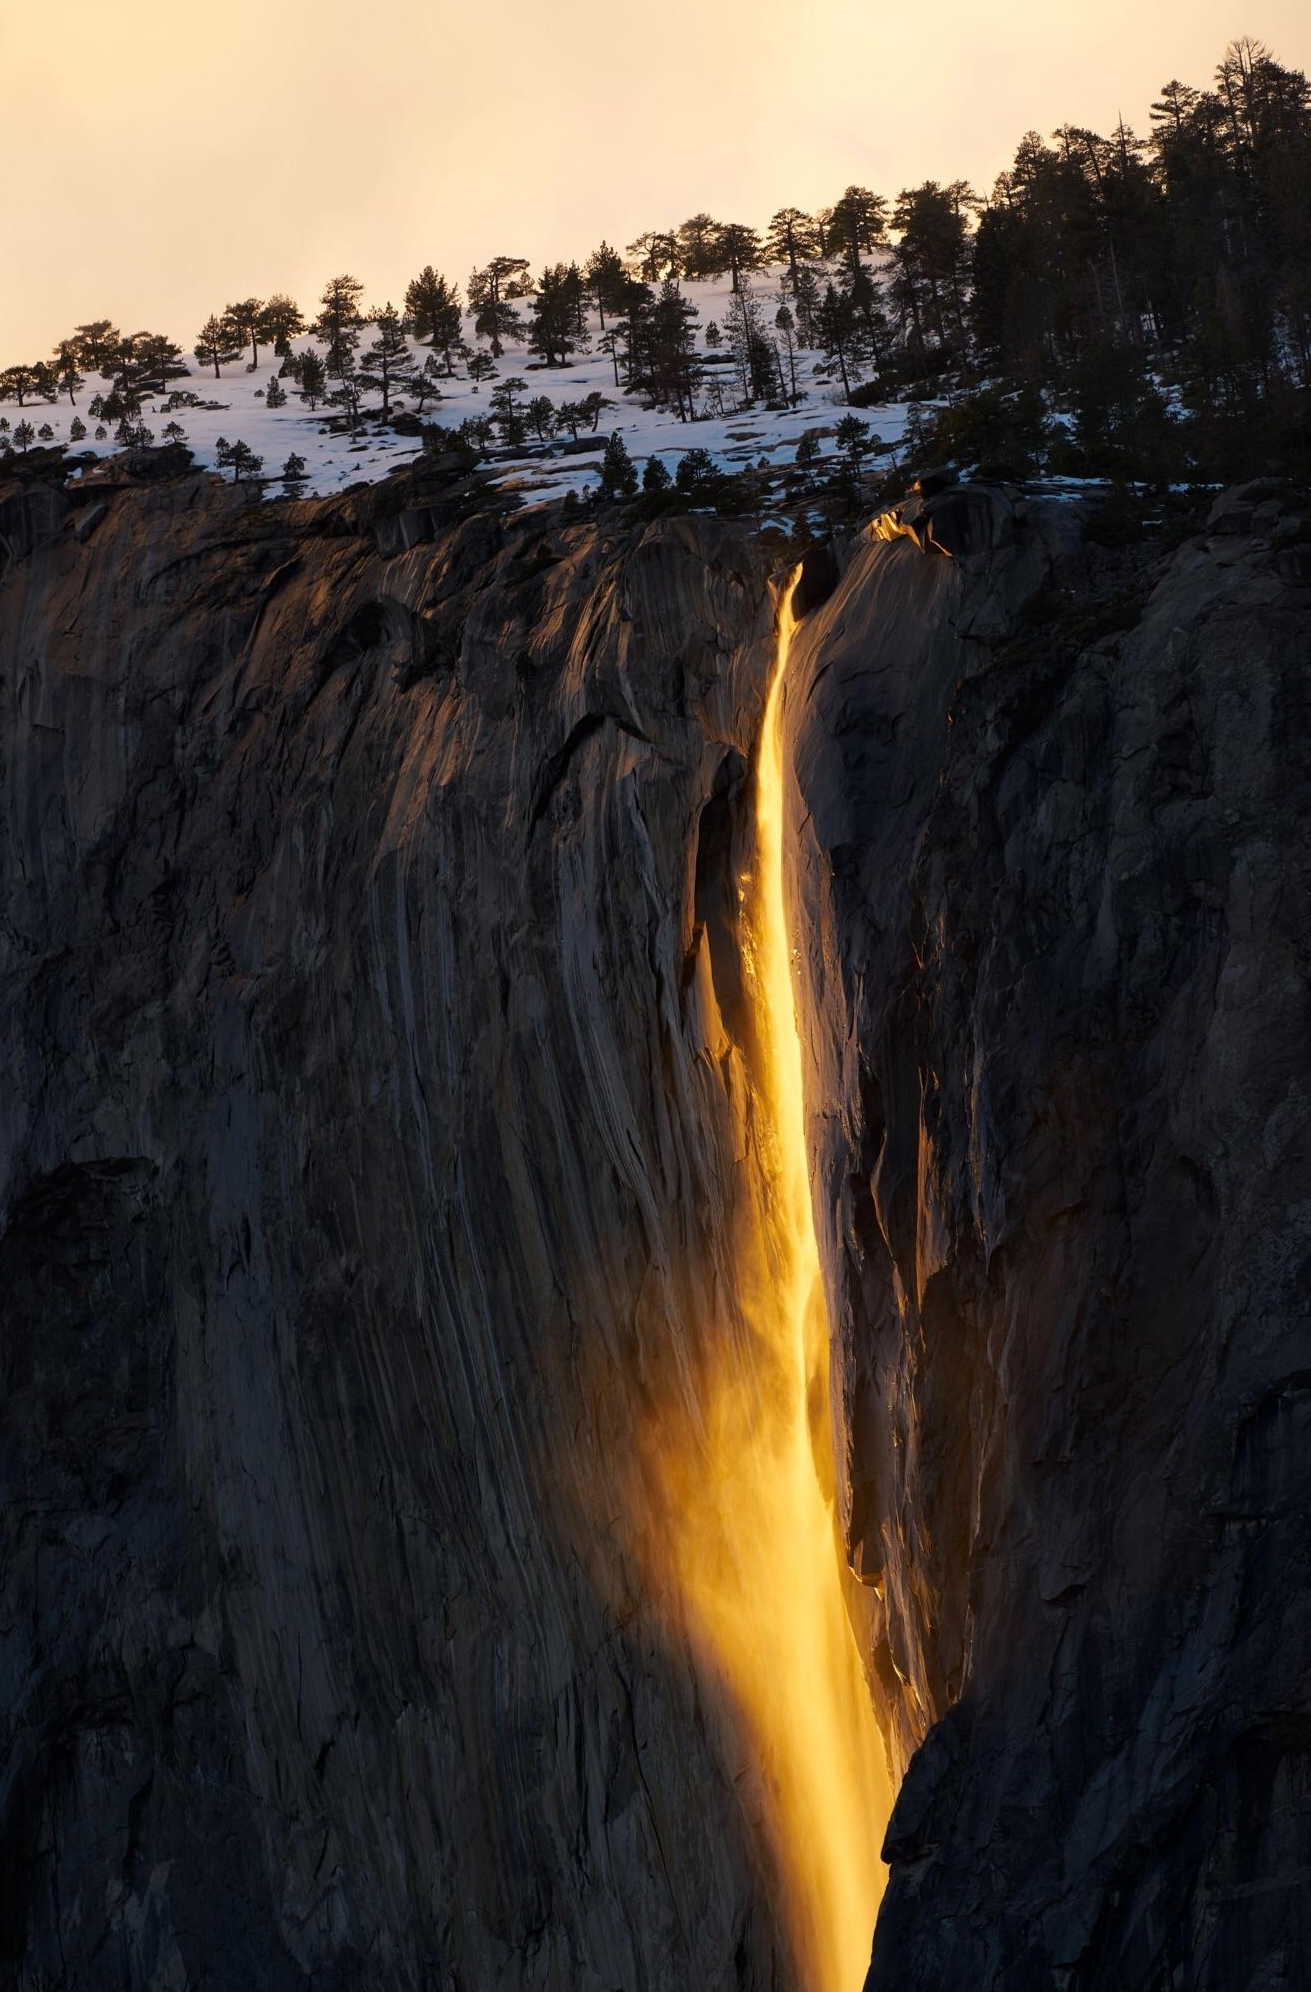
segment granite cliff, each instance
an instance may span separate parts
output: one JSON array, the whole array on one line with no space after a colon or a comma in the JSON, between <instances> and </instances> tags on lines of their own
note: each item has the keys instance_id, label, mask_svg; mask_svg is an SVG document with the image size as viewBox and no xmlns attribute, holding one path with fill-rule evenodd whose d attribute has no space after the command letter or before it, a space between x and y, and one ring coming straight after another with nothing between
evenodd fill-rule
<instances>
[{"instance_id":1,"label":"granite cliff","mask_svg":"<svg viewBox=\"0 0 1311 1992\"><path fill-rule=\"evenodd\" d=\"M742 1991L797 1982L739 1739L669 1630L674 1613L628 1550L621 1488L652 1407L694 1417L702 1370L733 1345L737 1231L753 1168L752 1027L744 995L738 896L778 577L750 532L703 517L627 527L495 516L441 480L264 509L199 478L68 495L38 482L0 492L0 1542L0 1973L18 1986ZM1295 1983L1311 1874L1306 1133L1308 588L1303 544L1278 497L1233 500L1179 549L1090 543L1072 507L958 488L810 567L788 686L796 938L818 1228L830 1298L840 1517L872 1692L901 1784L870 1987L1206 1987Z\"/></svg>"},{"instance_id":2,"label":"granite cliff","mask_svg":"<svg viewBox=\"0 0 1311 1992\"><path fill-rule=\"evenodd\" d=\"M422 495L379 517L376 498L251 509L202 478L96 496L103 518L38 488L9 501L3 623L3 1241L0 1245L3 1799L0 1814L0 1972L24 1986L640 1987L769 1983L779 1935L689 1671L604 1560L629 1390L661 1366L729 1269L725 1182L740 1146L708 963L732 920L732 827L758 713L773 608L749 537L702 522L618 537L437 517ZM587 1514L599 1546L586 1556L553 1506Z\"/></svg>"},{"instance_id":3,"label":"granite cliff","mask_svg":"<svg viewBox=\"0 0 1311 1992\"><path fill-rule=\"evenodd\" d=\"M1085 538L1069 508L958 488L929 502L914 539L866 540L797 644L790 721L816 1199L831 1294L848 1553L875 1601L874 1660L903 1781L885 1845L892 1876L879 1920L869 1992L1068 1987L1214 1991L1300 1983L1311 1932L1311 1384L1307 1273L1311 1263L1311 840L1311 568L1300 502L1273 489L1220 499L1206 528L1168 555L1113 529Z\"/></svg>"}]
</instances>

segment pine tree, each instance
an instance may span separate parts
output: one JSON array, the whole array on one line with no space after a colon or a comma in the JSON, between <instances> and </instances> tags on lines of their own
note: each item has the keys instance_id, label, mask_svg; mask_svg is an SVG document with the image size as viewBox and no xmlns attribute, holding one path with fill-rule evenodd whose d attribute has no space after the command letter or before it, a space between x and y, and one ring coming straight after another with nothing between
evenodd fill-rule
<instances>
[{"instance_id":1,"label":"pine tree","mask_svg":"<svg viewBox=\"0 0 1311 1992\"><path fill-rule=\"evenodd\" d=\"M656 400L675 408L681 420L691 420L695 414L695 396L702 369L696 350L695 320L700 316L696 308L681 291L676 281L671 278L664 280L650 315L650 386Z\"/></svg>"},{"instance_id":2,"label":"pine tree","mask_svg":"<svg viewBox=\"0 0 1311 1992\"><path fill-rule=\"evenodd\" d=\"M118 334L116 347L112 353L106 351L101 371L111 382L111 390L105 401L106 415L116 421L120 416L135 417L140 413L143 395L151 389L151 383L145 360L146 351L152 336L144 331L132 334ZM175 355L178 349L165 341Z\"/></svg>"},{"instance_id":3,"label":"pine tree","mask_svg":"<svg viewBox=\"0 0 1311 1992\"><path fill-rule=\"evenodd\" d=\"M857 416L850 414L841 418L835 428L835 440L839 448L849 459L854 469L858 467L861 459L874 444L868 425Z\"/></svg>"},{"instance_id":4,"label":"pine tree","mask_svg":"<svg viewBox=\"0 0 1311 1992\"><path fill-rule=\"evenodd\" d=\"M300 358L296 375L299 385L301 396L308 404L312 413L327 394L327 370L323 358L311 347Z\"/></svg>"},{"instance_id":5,"label":"pine tree","mask_svg":"<svg viewBox=\"0 0 1311 1992\"><path fill-rule=\"evenodd\" d=\"M358 377L360 387L366 391L382 393L381 413L384 420L390 417L391 394L410 384L415 364L407 340L407 324L390 301L374 315L378 336L364 352Z\"/></svg>"},{"instance_id":6,"label":"pine tree","mask_svg":"<svg viewBox=\"0 0 1311 1992\"><path fill-rule=\"evenodd\" d=\"M871 254L885 237L887 224L887 202L867 189L854 185L848 187L826 218L827 251L843 259L851 282L859 281L862 254Z\"/></svg>"},{"instance_id":7,"label":"pine tree","mask_svg":"<svg viewBox=\"0 0 1311 1992\"><path fill-rule=\"evenodd\" d=\"M250 343L252 357L249 371L258 370L259 340L263 336L262 321L267 302L254 296L228 304L224 315L235 331L241 335L243 343Z\"/></svg>"},{"instance_id":8,"label":"pine tree","mask_svg":"<svg viewBox=\"0 0 1311 1992\"><path fill-rule=\"evenodd\" d=\"M921 366L927 365L930 340L939 350L953 343L957 359L963 357L967 340L966 307L970 273L970 245L966 215L974 197L963 182L945 188L930 180L918 188L901 191L891 221L899 236L893 253L896 271L892 294L902 305Z\"/></svg>"},{"instance_id":9,"label":"pine tree","mask_svg":"<svg viewBox=\"0 0 1311 1992\"><path fill-rule=\"evenodd\" d=\"M131 421L139 415L141 410L141 400L135 389L128 384L115 385L109 394L99 399L100 403L99 412L107 422ZM96 406L92 403L93 412Z\"/></svg>"},{"instance_id":10,"label":"pine tree","mask_svg":"<svg viewBox=\"0 0 1311 1992\"><path fill-rule=\"evenodd\" d=\"M716 503L725 481L723 475L711 454L703 448L695 448L684 453L677 466L674 482L677 493L688 502L697 505L712 505Z\"/></svg>"},{"instance_id":11,"label":"pine tree","mask_svg":"<svg viewBox=\"0 0 1311 1992\"><path fill-rule=\"evenodd\" d=\"M285 405L287 398L286 390L281 387L277 376L272 376L265 393L265 404L268 409L275 410Z\"/></svg>"},{"instance_id":12,"label":"pine tree","mask_svg":"<svg viewBox=\"0 0 1311 1992\"><path fill-rule=\"evenodd\" d=\"M600 495L607 500L623 500L635 495L637 488L637 474L621 434L615 430L607 443L600 467Z\"/></svg>"},{"instance_id":13,"label":"pine tree","mask_svg":"<svg viewBox=\"0 0 1311 1992\"><path fill-rule=\"evenodd\" d=\"M555 408L555 417L558 428L568 428L572 441L577 442L580 430L591 426L588 411L582 401L563 401Z\"/></svg>"},{"instance_id":14,"label":"pine tree","mask_svg":"<svg viewBox=\"0 0 1311 1992\"><path fill-rule=\"evenodd\" d=\"M704 211L691 217L680 226L678 233L682 274L689 279L698 280L721 275L727 265L723 259L722 245L724 233L723 226Z\"/></svg>"},{"instance_id":15,"label":"pine tree","mask_svg":"<svg viewBox=\"0 0 1311 1992\"><path fill-rule=\"evenodd\" d=\"M90 322L75 327L73 338L79 364L89 372L96 372L108 377L122 335L108 319Z\"/></svg>"},{"instance_id":16,"label":"pine tree","mask_svg":"<svg viewBox=\"0 0 1311 1992\"><path fill-rule=\"evenodd\" d=\"M840 454L834 468L830 483L831 492L839 501L848 520L856 516L860 506L860 455L867 445L868 431L856 418L848 416L838 425L837 435L840 447Z\"/></svg>"},{"instance_id":17,"label":"pine tree","mask_svg":"<svg viewBox=\"0 0 1311 1992\"><path fill-rule=\"evenodd\" d=\"M774 324L779 333L787 361L790 390L788 398L794 407L801 399L797 387L795 357L796 351L795 322L791 311L784 302L775 315Z\"/></svg>"},{"instance_id":18,"label":"pine tree","mask_svg":"<svg viewBox=\"0 0 1311 1992\"><path fill-rule=\"evenodd\" d=\"M459 289L429 264L408 284L405 296L405 310L413 322L416 339L429 341L434 351L442 351L447 376L453 373L453 352L460 344L462 332L462 309Z\"/></svg>"},{"instance_id":19,"label":"pine tree","mask_svg":"<svg viewBox=\"0 0 1311 1992\"><path fill-rule=\"evenodd\" d=\"M1201 93L1175 79L1163 86L1159 99L1153 102L1150 108L1150 116L1153 124L1166 127L1165 133L1155 135L1153 143L1162 138L1180 140L1194 114Z\"/></svg>"},{"instance_id":20,"label":"pine tree","mask_svg":"<svg viewBox=\"0 0 1311 1992\"><path fill-rule=\"evenodd\" d=\"M182 357L181 349L163 334L144 334L137 337L131 357L119 378L121 388L129 373L141 390L155 389L162 394L169 392L169 381L190 376L190 371Z\"/></svg>"},{"instance_id":21,"label":"pine tree","mask_svg":"<svg viewBox=\"0 0 1311 1992\"><path fill-rule=\"evenodd\" d=\"M362 382L356 370L353 352L345 351L343 355L336 388L329 393L327 400L331 405L340 408L352 435L357 434L362 410Z\"/></svg>"},{"instance_id":22,"label":"pine tree","mask_svg":"<svg viewBox=\"0 0 1311 1992\"><path fill-rule=\"evenodd\" d=\"M642 490L646 495L660 495L669 491L673 481L667 467L659 456L653 454L648 457L645 464L642 479Z\"/></svg>"},{"instance_id":23,"label":"pine tree","mask_svg":"<svg viewBox=\"0 0 1311 1992\"><path fill-rule=\"evenodd\" d=\"M525 327L522 317L514 308L513 300L526 294L525 275L529 267L527 258L496 256L486 267L471 274L468 289L469 303L475 318L475 330L478 337L488 340L492 359L503 357L504 340L521 338Z\"/></svg>"},{"instance_id":24,"label":"pine tree","mask_svg":"<svg viewBox=\"0 0 1311 1992\"><path fill-rule=\"evenodd\" d=\"M493 433L493 425L489 417L475 416L466 418L453 433L460 446L470 452L475 460L486 455L491 445Z\"/></svg>"},{"instance_id":25,"label":"pine tree","mask_svg":"<svg viewBox=\"0 0 1311 1992\"><path fill-rule=\"evenodd\" d=\"M616 321L613 329L622 353L622 384L627 392L654 392L653 376L652 323L655 301L652 291L646 284L630 279L625 284L621 305L622 316Z\"/></svg>"},{"instance_id":26,"label":"pine tree","mask_svg":"<svg viewBox=\"0 0 1311 1992\"><path fill-rule=\"evenodd\" d=\"M79 354L77 340L61 340L56 349L55 367L60 390L67 393L71 406L76 404L76 394L85 386L85 378L79 370Z\"/></svg>"},{"instance_id":27,"label":"pine tree","mask_svg":"<svg viewBox=\"0 0 1311 1992\"><path fill-rule=\"evenodd\" d=\"M585 274L574 260L565 269L562 285L563 295L566 301L571 333L578 347L586 352L590 347L590 338L587 315L589 295Z\"/></svg>"},{"instance_id":28,"label":"pine tree","mask_svg":"<svg viewBox=\"0 0 1311 1992\"><path fill-rule=\"evenodd\" d=\"M744 403L774 398L779 374L777 356L765 333L761 305L756 297L745 284L730 297L725 315L728 340L737 370Z\"/></svg>"},{"instance_id":29,"label":"pine tree","mask_svg":"<svg viewBox=\"0 0 1311 1992\"><path fill-rule=\"evenodd\" d=\"M682 270L681 246L676 231L646 231L628 246L628 255L636 269L639 279L645 284L657 284L668 278L677 280Z\"/></svg>"},{"instance_id":30,"label":"pine tree","mask_svg":"<svg viewBox=\"0 0 1311 1992\"><path fill-rule=\"evenodd\" d=\"M415 373L409 384L409 391L416 401L419 413L422 414L426 401L442 399L441 387L442 371L439 367L436 354L430 352L426 358L423 368Z\"/></svg>"},{"instance_id":31,"label":"pine tree","mask_svg":"<svg viewBox=\"0 0 1311 1992\"><path fill-rule=\"evenodd\" d=\"M834 284L829 282L816 318L816 332L819 345L828 360L838 366L845 398L850 401L852 378L859 364L860 346L860 327L850 296Z\"/></svg>"},{"instance_id":32,"label":"pine tree","mask_svg":"<svg viewBox=\"0 0 1311 1992\"><path fill-rule=\"evenodd\" d=\"M258 325L258 336L265 343L270 344L277 355L285 359L291 350L291 340L304 333L306 326L302 312L294 300L286 294L276 293L267 299L260 314Z\"/></svg>"},{"instance_id":33,"label":"pine tree","mask_svg":"<svg viewBox=\"0 0 1311 1992\"><path fill-rule=\"evenodd\" d=\"M814 218L795 207L785 207L773 215L765 236L764 249L768 261L785 266L790 293L794 294L801 267L820 254L820 241Z\"/></svg>"},{"instance_id":34,"label":"pine tree","mask_svg":"<svg viewBox=\"0 0 1311 1992\"><path fill-rule=\"evenodd\" d=\"M503 381L494 389L490 399L492 416L500 428L502 440L506 447L520 448L524 440L525 425L518 398L525 390L526 383L521 378L513 377Z\"/></svg>"},{"instance_id":35,"label":"pine tree","mask_svg":"<svg viewBox=\"0 0 1311 1992\"><path fill-rule=\"evenodd\" d=\"M472 353L466 363L466 371L476 393L482 383L496 376L495 362L490 356L480 353Z\"/></svg>"},{"instance_id":36,"label":"pine tree","mask_svg":"<svg viewBox=\"0 0 1311 1992\"><path fill-rule=\"evenodd\" d=\"M598 341L598 349L611 359L615 387L620 385L619 359L620 339L617 328L613 325L600 334Z\"/></svg>"},{"instance_id":37,"label":"pine tree","mask_svg":"<svg viewBox=\"0 0 1311 1992\"><path fill-rule=\"evenodd\" d=\"M35 366L19 364L9 367L0 374L0 397L7 401L16 401L20 408L24 406L28 399L35 398L38 391L39 378Z\"/></svg>"},{"instance_id":38,"label":"pine tree","mask_svg":"<svg viewBox=\"0 0 1311 1992\"><path fill-rule=\"evenodd\" d=\"M757 231L744 224L726 224L720 231L718 241L719 254L722 259L720 268L730 271L733 293L741 291L743 274L760 267L763 257L762 245Z\"/></svg>"},{"instance_id":39,"label":"pine tree","mask_svg":"<svg viewBox=\"0 0 1311 1992\"><path fill-rule=\"evenodd\" d=\"M814 430L806 430L799 439L795 451L795 462L810 482L810 474L815 464L820 460L822 452L819 438Z\"/></svg>"},{"instance_id":40,"label":"pine tree","mask_svg":"<svg viewBox=\"0 0 1311 1992\"><path fill-rule=\"evenodd\" d=\"M312 333L324 343L326 350L324 362L328 373L336 378L342 375L358 345L360 329L364 321L358 305L365 286L351 275L341 275L329 281L321 295L319 316L311 328Z\"/></svg>"},{"instance_id":41,"label":"pine tree","mask_svg":"<svg viewBox=\"0 0 1311 1992\"><path fill-rule=\"evenodd\" d=\"M549 440L555 426L555 407L549 396L541 395L535 397L529 402L525 411L526 417L540 441L545 442Z\"/></svg>"},{"instance_id":42,"label":"pine tree","mask_svg":"<svg viewBox=\"0 0 1311 1992\"><path fill-rule=\"evenodd\" d=\"M229 443L226 438L220 437L216 443L216 456L220 468L232 467L234 483L257 476L262 467L263 458L252 451L242 439Z\"/></svg>"},{"instance_id":43,"label":"pine tree","mask_svg":"<svg viewBox=\"0 0 1311 1992\"><path fill-rule=\"evenodd\" d=\"M859 327L858 340L861 359L871 358L876 368L882 365L887 321L883 310L884 289L868 265L861 262L854 275L844 276L840 285L852 322Z\"/></svg>"},{"instance_id":44,"label":"pine tree","mask_svg":"<svg viewBox=\"0 0 1311 1992\"><path fill-rule=\"evenodd\" d=\"M293 451L285 460L282 473L283 482L290 485L304 480L307 475L305 458Z\"/></svg>"},{"instance_id":45,"label":"pine tree","mask_svg":"<svg viewBox=\"0 0 1311 1992\"><path fill-rule=\"evenodd\" d=\"M603 240L589 259L584 272L589 292L596 303L602 332L606 331L606 314L608 309L614 316L622 307L623 288L626 280L623 262L617 251Z\"/></svg>"},{"instance_id":46,"label":"pine tree","mask_svg":"<svg viewBox=\"0 0 1311 1992\"><path fill-rule=\"evenodd\" d=\"M228 319L212 314L200 329L194 348L195 356L203 366L213 365L215 379L221 378L221 367L237 359L244 351L244 338Z\"/></svg>"},{"instance_id":47,"label":"pine tree","mask_svg":"<svg viewBox=\"0 0 1311 1992\"><path fill-rule=\"evenodd\" d=\"M70 440L76 443L84 439L87 433L87 427L78 416L74 416L70 424Z\"/></svg>"},{"instance_id":48,"label":"pine tree","mask_svg":"<svg viewBox=\"0 0 1311 1992\"><path fill-rule=\"evenodd\" d=\"M532 321L527 348L543 360L548 367L565 365L578 344L577 327L582 278L562 264L544 269L532 307Z\"/></svg>"},{"instance_id":49,"label":"pine tree","mask_svg":"<svg viewBox=\"0 0 1311 1992\"><path fill-rule=\"evenodd\" d=\"M815 327L821 301L819 282L814 270L801 265L790 288L795 303L799 343L805 348L812 348L816 342Z\"/></svg>"}]
</instances>

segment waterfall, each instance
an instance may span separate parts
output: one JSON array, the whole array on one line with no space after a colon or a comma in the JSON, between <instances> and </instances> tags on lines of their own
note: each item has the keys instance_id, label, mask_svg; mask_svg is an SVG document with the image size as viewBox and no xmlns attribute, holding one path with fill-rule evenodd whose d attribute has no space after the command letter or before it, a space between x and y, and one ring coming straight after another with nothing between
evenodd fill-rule
<instances>
[{"instance_id":1,"label":"waterfall","mask_svg":"<svg viewBox=\"0 0 1311 1992\"><path fill-rule=\"evenodd\" d=\"M780 596L774 668L764 718L756 791L756 860L741 888L746 975L757 1043L754 1110L755 1184L741 1229L737 1307L745 1332L712 1361L702 1382L696 1430L678 1416L663 1415L646 1438L648 1480L660 1491L659 1580L679 1601L683 1630L703 1677L728 1695L742 1748L752 1763L761 1823L781 1885L798 1980L809 1992L861 1992L882 1883L880 1845L892 1799L868 1688L844 1598L844 1570L834 1519L827 1320L813 1219L805 1139L801 1060L784 892L785 788L782 713L799 569Z\"/></svg>"}]
</instances>

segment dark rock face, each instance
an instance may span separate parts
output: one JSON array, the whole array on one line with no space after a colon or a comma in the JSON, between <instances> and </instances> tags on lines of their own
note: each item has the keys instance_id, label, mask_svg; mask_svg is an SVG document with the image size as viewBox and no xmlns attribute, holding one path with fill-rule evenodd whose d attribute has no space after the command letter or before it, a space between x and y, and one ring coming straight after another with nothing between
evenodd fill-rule
<instances>
[{"instance_id":1,"label":"dark rock face","mask_svg":"<svg viewBox=\"0 0 1311 1992\"><path fill-rule=\"evenodd\" d=\"M772 622L764 560L746 533L701 519L618 536L491 517L437 465L433 484L256 510L208 480L0 494L0 1978L17 1986L404 1992L791 1992L773 1892L715 1716L614 1537L618 1487L644 1412L694 1381L735 1289L733 1208L751 1146L737 891ZM832 1303L843 1530L868 1608L869 1669L902 1783L871 1992L1296 1985L1311 1935L1311 1414L1307 796L1311 669L1305 544L1270 493L1234 499L1169 561L1084 545L1073 510L952 486L806 572L788 705L796 778L796 902L819 1222Z\"/></svg>"},{"instance_id":2,"label":"dark rock face","mask_svg":"<svg viewBox=\"0 0 1311 1992\"><path fill-rule=\"evenodd\" d=\"M1178 1987L1200 1992L1301 1983L1311 1938L1311 883L1311 596L1278 506L1218 508L1216 529L1143 574L1128 613L1097 584L1097 552L1072 542L1064 514L974 490L934 499L911 537L865 544L799 639L789 709L797 775L798 879L822 1243L836 1316L835 1385L846 1428L844 1516L853 1564L869 1586L894 1753L909 1766L886 1841L893 1872L876 1936L869 1990Z\"/></svg>"},{"instance_id":3,"label":"dark rock face","mask_svg":"<svg viewBox=\"0 0 1311 1992\"><path fill-rule=\"evenodd\" d=\"M759 1858L686 1661L668 1650L647 1600L603 1567L634 1378L651 1382L733 1281L725 1189L740 1154L741 1068L724 1023L738 999L732 907L745 780L770 649L771 597L749 537L702 521L615 540L475 518L446 531L424 506L349 500L252 510L201 478L111 493L85 544L55 499L28 491L0 508L0 1070L0 1980L20 1987L403 1988L737 1988L789 1982ZM571 1536L563 1489L589 1525Z\"/></svg>"}]
</instances>

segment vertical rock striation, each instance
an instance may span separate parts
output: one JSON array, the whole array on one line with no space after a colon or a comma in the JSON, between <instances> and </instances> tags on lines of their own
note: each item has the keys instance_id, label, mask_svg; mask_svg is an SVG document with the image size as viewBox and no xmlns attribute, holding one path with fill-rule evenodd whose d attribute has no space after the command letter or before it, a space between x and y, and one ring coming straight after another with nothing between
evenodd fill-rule
<instances>
[{"instance_id":1,"label":"vertical rock striation","mask_svg":"<svg viewBox=\"0 0 1311 1992\"><path fill-rule=\"evenodd\" d=\"M245 509L199 480L105 494L92 529L56 493L10 492L0 523L0 1065L6 1080L0 1135L0 1977L21 1987L534 1988L581 1992L788 1984L771 1898L717 1728L612 1541L617 1479L641 1400L687 1366L731 1276L733 1176L744 1148L734 871L773 618L763 561L743 530L678 522L615 538L475 517L447 525L421 495Z\"/></svg>"},{"instance_id":2,"label":"vertical rock striation","mask_svg":"<svg viewBox=\"0 0 1311 1992\"><path fill-rule=\"evenodd\" d=\"M790 706L811 1121L845 1442L843 1504L851 1558L866 1585L894 1753L907 1770L886 1842L892 1873L877 1932L869 1992L1174 1986L1202 1992L1300 1983L1311 1934L1311 1134L1311 837L1311 590L1304 532L1272 493L1219 503L1208 532L1165 558L1082 546L1069 512L977 489L930 500L911 537L866 538L798 641Z\"/></svg>"}]
</instances>

